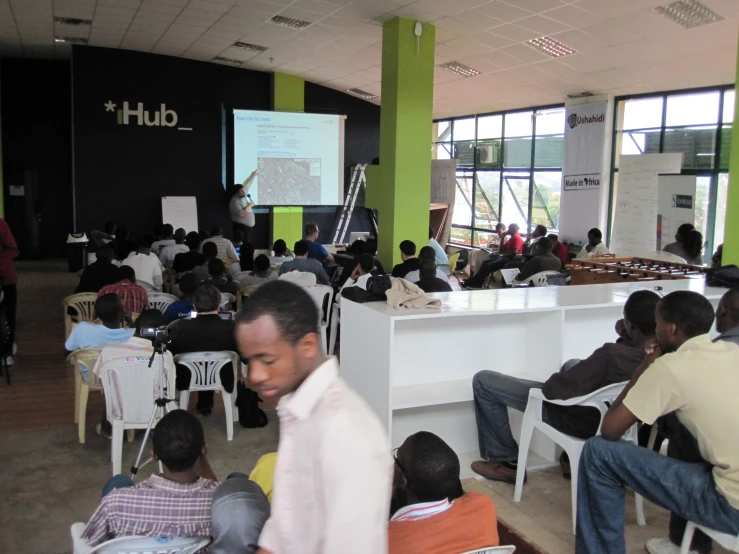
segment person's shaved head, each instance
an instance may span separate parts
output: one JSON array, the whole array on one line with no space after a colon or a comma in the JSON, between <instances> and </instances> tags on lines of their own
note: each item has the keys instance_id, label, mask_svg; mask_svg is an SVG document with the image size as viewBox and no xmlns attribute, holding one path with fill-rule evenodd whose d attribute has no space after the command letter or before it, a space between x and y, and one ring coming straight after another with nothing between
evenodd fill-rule
<instances>
[{"instance_id":1,"label":"person's shaved head","mask_svg":"<svg viewBox=\"0 0 739 554\"><path fill-rule=\"evenodd\" d=\"M719 333L725 333L732 329L739 327L739 287L734 287L724 294L719 303L716 313L716 328Z\"/></svg>"}]
</instances>

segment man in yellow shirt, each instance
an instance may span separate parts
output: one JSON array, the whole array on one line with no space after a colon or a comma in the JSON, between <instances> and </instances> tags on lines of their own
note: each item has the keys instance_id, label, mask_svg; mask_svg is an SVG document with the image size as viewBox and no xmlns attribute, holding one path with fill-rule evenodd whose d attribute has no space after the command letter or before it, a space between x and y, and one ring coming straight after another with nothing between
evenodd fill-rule
<instances>
[{"instance_id":1,"label":"man in yellow shirt","mask_svg":"<svg viewBox=\"0 0 739 554\"><path fill-rule=\"evenodd\" d=\"M678 554L681 538L678 522L686 519L724 533L739 535L739 444L736 440L736 430L739 426L739 412L736 408L736 392L739 388L739 346L729 341L712 342L708 334L713 323L714 311L708 300L699 294L687 291L677 291L666 296L658 303L656 311L656 343L647 349L647 357L603 419L601 436L588 440L581 455L578 498L576 554L625 553L624 526L624 486L628 486L649 500L671 511L670 541L649 542L646 549L653 554ZM619 440L628 429L639 420L652 425L660 417L672 413L676 415L681 430L675 436L674 459Z\"/></svg>"}]
</instances>

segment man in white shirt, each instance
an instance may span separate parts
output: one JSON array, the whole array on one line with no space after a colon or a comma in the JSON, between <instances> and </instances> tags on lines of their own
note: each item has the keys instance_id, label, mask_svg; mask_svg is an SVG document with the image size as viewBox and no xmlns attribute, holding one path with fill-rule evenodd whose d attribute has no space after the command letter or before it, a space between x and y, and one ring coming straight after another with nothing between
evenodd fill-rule
<instances>
[{"instance_id":1,"label":"man in white shirt","mask_svg":"<svg viewBox=\"0 0 739 554\"><path fill-rule=\"evenodd\" d=\"M386 554L388 549L387 526L393 466L385 433L378 419L364 401L338 375L338 365L335 358L326 358L322 350L318 322L318 308L307 292L293 284L278 280L263 284L249 299L237 318L236 338L241 355L249 359L249 379L262 398L280 398L277 408L281 432L274 483L271 515L260 536L258 554Z\"/></svg>"},{"instance_id":2,"label":"man in white shirt","mask_svg":"<svg viewBox=\"0 0 739 554\"><path fill-rule=\"evenodd\" d=\"M231 265L236 262L239 262L239 257L231 241L223 237L223 229L218 225L214 225L211 230L211 238L205 240L202 244L204 245L211 242L215 244L218 250L217 257L223 261L227 271L230 270Z\"/></svg>"},{"instance_id":3,"label":"man in white shirt","mask_svg":"<svg viewBox=\"0 0 739 554\"><path fill-rule=\"evenodd\" d=\"M151 247L151 251L158 257L161 248L175 244L175 240L173 236L174 230L172 224L164 224L162 230L163 238L152 243Z\"/></svg>"},{"instance_id":4,"label":"man in white shirt","mask_svg":"<svg viewBox=\"0 0 739 554\"><path fill-rule=\"evenodd\" d=\"M190 248L184 243L187 236L187 233L184 228L178 228L174 234L174 238L175 244L163 246L160 249L158 258L165 267L171 268L175 257L177 254L190 252Z\"/></svg>"},{"instance_id":5,"label":"man in white shirt","mask_svg":"<svg viewBox=\"0 0 739 554\"><path fill-rule=\"evenodd\" d=\"M137 283L144 287L147 291L156 292L161 292L163 282L161 262L157 256L151 254L150 248L145 242L139 241L136 252L131 254L122 264L133 268L135 272Z\"/></svg>"},{"instance_id":6,"label":"man in white shirt","mask_svg":"<svg viewBox=\"0 0 739 554\"><path fill-rule=\"evenodd\" d=\"M242 185L234 185L234 193L229 204L229 211L233 226L234 236L237 230L241 230L244 238L244 242L250 242L250 230L255 226L255 216L253 210L255 203L249 199L245 204L245 199L254 179L258 174L258 169L255 169L247 178Z\"/></svg>"},{"instance_id":7,"label":"man in white shirt","mask_svg":"<svg viewBox=\"0 0 739 554\"><path fill-rule=\"evenodd\" d=\"M602 233L598 228L593 228L588 233L588 244L583 247L576 258L579 259L589 259L595 257L600 257L610 253L608 248L602 241Z\"/></svg>"}]
</instances>

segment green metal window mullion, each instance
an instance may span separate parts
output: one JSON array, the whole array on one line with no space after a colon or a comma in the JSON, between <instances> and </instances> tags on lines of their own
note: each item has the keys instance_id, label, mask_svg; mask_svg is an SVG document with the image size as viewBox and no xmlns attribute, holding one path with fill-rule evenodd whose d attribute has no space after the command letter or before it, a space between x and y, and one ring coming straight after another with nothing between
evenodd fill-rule
<instances>
[{"instance_id":1,"label":"green metal window mullion","mask_svg":"<svg viewBox=\"0 0 739 554\"><path fill-rule=\"evenodd\" d=\"M664 146L666 127L666 111L667 95L662 95L662 113L660 133L659 153L664 153Z\"/></svg>"},{"instance_id":2,"label":"green metal window mullion","mask_svg":"<svg viewBox=\"0 0 739 554\"><path fill-rule=\"evenodd\" d=\"M612 143L611 169L609 193L608 211L607 216L606 244L610 246L610 239L612 231L612 220L615 184L615 178L617 171L615 164L617 154L616 150L618 147L618 113L620 101L616 100L614 102L614 113L613 115L614 127Z\"/></svg>"},{"instance_id":3,"label":"green metal window mullion","mask_svg":"<svg viewBox=\"0 0 739 554\"><path fill-rule=\"evenodd\" d=\"M704 260L713 253L714 248L715 228L717 205L719 173L721 165L721 147L723 123L723 109L726 90L721 92L719 99L718 114L716 132L714 150L716 154L714 158L714 166L711 174L708 199L708 208L706 228L706 237L704 237L705 248L704 253Z\"/></svg>"},{"instance_id":4,"label":"green metal window mullion","mask_svg":"<svg viewBox=\"0 0 739 554\"><path fill-rule=\"evenodd\" d=\"M473 150L472 184L472 212L471 214L472 218L471 225L473 229L476 227L476 209L477 175L477 146L478 124L478 116L474 115L474 127ZM472 246L474 246L474 240L475 232L473 231L471 239Z\"/></svg>"},{"instance_id":5,"label":"green metal window mullion","mask_svg":"<svg viewBox=\"0 0 739 554\"><path fill-rule=\"evenodd\" d=\"M532 112L532 129L530 153L529 180L528 202L527 211L527 237L531 234L531 230L533 211L533 177L535 165L535 148L536 126L536 119L535 112Z\"/></svg>"},{"instance_id":6,"label":"green metal window mullion","mask_svg":"<svg viewBox=\"0 0 739 554\"><path fill-rule=\"evenodd\" d=\"M505 167L505 127L506 120L505 115L503 115L501 125L501 134L500 161L499 186L498 219L499 219L498 223L502 223L503 185L503 178Z\"/></svg>"}]
</instances>

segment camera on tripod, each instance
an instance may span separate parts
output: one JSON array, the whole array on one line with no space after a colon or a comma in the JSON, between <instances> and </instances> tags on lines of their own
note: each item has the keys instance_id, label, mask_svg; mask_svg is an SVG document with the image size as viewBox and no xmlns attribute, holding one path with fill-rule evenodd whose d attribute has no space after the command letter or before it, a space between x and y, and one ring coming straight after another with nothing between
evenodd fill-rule
<instances>
[{"instance_id":1,"label":"camera on tripod","mask_svg":"<svg viewBox=\"0 0 739 554\"><path fill-rule=\"evenodd\" d=\"M161 326L159 327L143 327L140 332L142 338L145 338L150 340L156 344L166 344L170 342L167 326Z\"/></svg>"}]
</instances>

